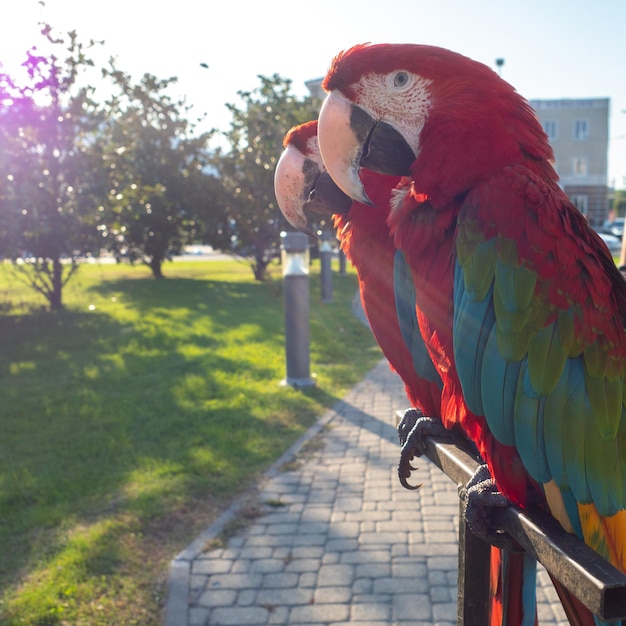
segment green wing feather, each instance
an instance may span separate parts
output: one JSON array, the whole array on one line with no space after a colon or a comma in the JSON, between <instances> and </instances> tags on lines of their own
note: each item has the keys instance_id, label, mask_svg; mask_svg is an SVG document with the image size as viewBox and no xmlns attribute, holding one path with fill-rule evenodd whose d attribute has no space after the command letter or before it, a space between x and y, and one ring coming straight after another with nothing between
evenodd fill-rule
<instances>
[{"instance_id":1,"label":"green wing feather","mask_svg":"<svg viewBox=\"0 0 626 626\"><path fill-rule=\"evenodd\" d=\"M570 502L572 496L581 504L593 503L601 516L610 516L626 508L626 396L623 391L626 368L626 334L624 328L626 283L583 219L559 190L548 189L527 170L513 168L469 193L458 219L457 258L463 279L455 282L455 306L466 306L469 297L475 319L491 319L486 311L491 306L496 320L492 327L470 339L469 316L461 313L455 320L455 356L464 392L480 395L486 421L495 437L506 445L515 445L529 474L538 482L555 481ZM503 198L502 191L492 194L492 186L505 185L510 191L510 203L504 207L492 201L493 197ZM481 372L471 371L478 365Z\"/></svg>"}]
</instances>

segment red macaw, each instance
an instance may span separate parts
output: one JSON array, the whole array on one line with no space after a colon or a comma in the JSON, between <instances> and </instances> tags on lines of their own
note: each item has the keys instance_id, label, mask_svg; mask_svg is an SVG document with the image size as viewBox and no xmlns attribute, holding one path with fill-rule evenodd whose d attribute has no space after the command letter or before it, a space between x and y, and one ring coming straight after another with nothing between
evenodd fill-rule
<instances>
[{"instance_id":1,"label":"red macaw","mask_svg":"<svg viewBox=\"0 0 626 626\"><path fill-rule=\"evenodd\" d=\"M317 121L293 128L285 137L283 154L276 169L275 186L278 203L285 217L297 229L309 232L307 213L333 213L342 248L357 269L362 300L374 334L383 352L405 383L408 397L413 406L420 407L425 415L437 418L441 417L441 379L434 369L418 329L412 279L401 252L395 249L386 221L387 213L376 206L355 202L347 206L330 180L321 160L317 140ZM534 624L536 619L535 587L536 563L524 555L503 553L498 548L492 548L492 624ZM362 176L367 184L370 196L381 206L388 206L392 187L400 180L363 171ZM400 476L404 485L409 473L405 467ZM405 442L407 431L399 430L401 444ZM411 410L404 415L416 418Z\"/></svg>"},{"instance_id":2,"label":"red macaw","mask_svg":"<svg viewBox=\"0 0 626 626\"><path fill-rule=\"evenodd\" d=\"M325 167L341 189L357 201L368 202L369 185L359 178L359 167L405 176L386 208L395 246L402 251L412 272L420 330L443 381L441 421L449 428L458 423L476 444L502 494L522 507L537 496L567 530L576 534L620 570L626 573L626 395L623 391L626 368L626 284L604 244L558 186L548 139L529 104L492 70L461 55L440 48L407 44L358 45L336 56L322 85L329 93L319 115L318 140Z\"/></svg>"},{"instance_id":3,"label":"red macaw","mask_svg":"<svg viewBox=\"0 0 626 626\"><path fill-rule=\"evenodd\" d=\"M404 382L410 403L427 415L438 416L440 412L441 381L426 352L424 344L415 346L413 351L409 351L404 340L396 312L396 306L402 306L401 302L396 303L393 282L394 266L402 262L394 258L396 253L383 215L374 207L354 202L339 190L325 172L317 144L317 120L292 128L283 141L284 149L275 172L275 190L279 206L287 221L296 228L305 232L310 232L307 215L318 213L332 215L342 250L357 270L361 300L372 331L383 353ZM381 203L388 203L390 190L399 182L399 178L369 174L372 180L385 179L386 184L379 187L385 195L378 198Z\"/></svg>"}]
</instances>

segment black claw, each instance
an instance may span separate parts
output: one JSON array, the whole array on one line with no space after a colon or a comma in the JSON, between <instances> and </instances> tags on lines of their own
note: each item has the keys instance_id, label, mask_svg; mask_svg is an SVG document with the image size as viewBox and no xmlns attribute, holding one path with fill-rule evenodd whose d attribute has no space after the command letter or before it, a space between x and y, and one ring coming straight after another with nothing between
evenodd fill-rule
<instances>
[{"instance_id":1,"label":"black claw","mask_svg":"<svg viewBox=\"0 0 626 626\"><path fill-rule=\"evenodd\" d=\"M416 408L410 408L405 411L401 420L397 426L397 430L401 446L404 446L410 433L413 429L417 420L423 417L423 414L421 410Z\"/></svg>"},{"instance_id":2,"label":"black claw","mask_svg":"<svg viewBox=\"0 0 626 626\"><path fill-rule=\"evenodd\" d=\"M496 507L500 508L508 506L510 502L499 490L488 469L487 464L482 464L476 471L465 487L460 488L460 497L466 501L465 514L465 519L473 534L488 543L497 547L511 551L519 549L517 542L509 535L501 529L495 526L490 512Z\"/></svg>"},{"instance_id":3,"label":"black claw","mask_svg":"<svg viewBox=\"0 0 626 626\"><path fill-rule=\"evenodd\" d=\"M408 490L417 490L422 487L423 482L415 485L411 485L406 479L401 476L400 477L400 482L403 487Z\"/></svg>"},{"instance_id":4,"label":"black claw","mask_svg":"<svg viewBox=\"0 0 626 626\"><path fill-rule=\"evenodd\" d=\"M407 480L416 468L410 463L414 458L421 456L425 453L425 437L430 436L439 436L447 433L440 420L424 416L420 410L414 408L406 410L398 427L398 433L402 447L398 469L398 473L401 485L406 488L412 490L419 488L422 484L415 486L409 484Z\"/></svg>"}]
</instances>

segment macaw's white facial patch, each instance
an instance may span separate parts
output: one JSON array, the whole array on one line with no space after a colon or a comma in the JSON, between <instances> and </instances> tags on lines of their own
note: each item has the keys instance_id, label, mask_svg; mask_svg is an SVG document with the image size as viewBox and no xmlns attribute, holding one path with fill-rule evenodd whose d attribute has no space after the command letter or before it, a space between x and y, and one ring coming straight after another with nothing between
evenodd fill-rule
<instances>
[{"instance_id":1,"label":"macaw's white facial patch","mask_svg":"<svg viewBox=\"0 0 626 626\"><path fill-rule=\"evenodd\" d=\"M419 137L426 122L432 101L430 88L431 80L405 70L397 70L387 74L367 74L361 77L354 87L355 102L371 115L374 119L387 121L400 132L416 155L419 154Z\"/></svg>"}]
</instances>

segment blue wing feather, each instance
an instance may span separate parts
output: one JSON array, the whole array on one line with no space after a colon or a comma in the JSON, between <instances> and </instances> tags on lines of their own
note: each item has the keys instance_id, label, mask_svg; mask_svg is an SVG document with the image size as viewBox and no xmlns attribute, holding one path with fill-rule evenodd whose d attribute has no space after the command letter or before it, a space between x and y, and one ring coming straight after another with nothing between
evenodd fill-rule
<instances>
[{"instance_id":1,"label":"blue wing feather","mask_svg":"<svg viewBox=\"0 0 626 626\"><path fill-rule=\"evenodd\" d=\"M453 330L454 344L454 359L463 390L463 394L468 407L472 412L478 415L484 415L483 402L481 391L481 373L483 358L488 340L495 323L495 315L492 304L493 292L493 285L489 288L485 297L477 300L466 288L462 270L457 262L455 273L455 305Z\"/></svg>"},{"instance_id":2,"label":"blue wing feather","mask_svg":"<svg viewBox=\"0 0 626 626\"><path fill-rule=\"evenodd\" d=\"M514 405L521 363L520 361L510 362L503 359L498 346L497 331L494 325L487 342L482 362L481 379L481 392L485 417L493 434L503 445L515 446L514 417Z\"/></svg>"},{"instance_id":3,"label":"blue wing feather","mask_svg":"<svg viewBox=\"0 0 626 626\"><path fill-rule=\"evenodd\" d=\"M397 249L394 256L394 284L395 302L398 322L403 339L413 357L414 368L418 376L442 387L441 379L433 364L418 326L415 304L415 289L411 272L402 252Z\"/></svg>"},{"instance_id":4,"label":"blue wing feather","mask_svg":"<svg viewBox=\"0 0 626 626\"><path fill-rule=\"evenodd\" d=\"M521 459L530 475L538 482L544 483L551 481L551 475L546 454L544 431L544 417L545 397L535 392L532 386L527 360L523 360L518 381L514 412L514 422L516 446Z\"/></svg>"}]
</instances>

